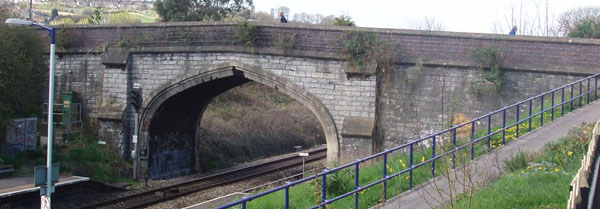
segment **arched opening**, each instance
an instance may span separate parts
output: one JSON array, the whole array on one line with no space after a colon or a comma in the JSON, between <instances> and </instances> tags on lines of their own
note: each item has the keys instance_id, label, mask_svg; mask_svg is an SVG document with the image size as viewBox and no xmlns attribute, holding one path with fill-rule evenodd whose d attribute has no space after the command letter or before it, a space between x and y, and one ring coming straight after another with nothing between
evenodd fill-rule
<instances>
[{"instance_id":1,"label":"arched opening","mask_svg":"<svg viewBox=\"0 0 600 209\"><path fill-rule=\"evenodd\" d=\"M198 73L184 76L150 94L151 100L147 101L141 120L141 145L147 146L148 157L146 161L141 162L149 178L169 178L188 174L194 171L197 161L194 157L196 150L195 140L198 135L198 128L203 114L210 102L217 96L231 89L246 83L252 81L268 86L293 98L305 105L317 118L325 135L328 151L328 161L335 163L338 159L339 145L337 132L332 117L321 102L301 87L287 80L262 70L237 62L231 62L203 70Z\"/></svg>"}]
</instances>

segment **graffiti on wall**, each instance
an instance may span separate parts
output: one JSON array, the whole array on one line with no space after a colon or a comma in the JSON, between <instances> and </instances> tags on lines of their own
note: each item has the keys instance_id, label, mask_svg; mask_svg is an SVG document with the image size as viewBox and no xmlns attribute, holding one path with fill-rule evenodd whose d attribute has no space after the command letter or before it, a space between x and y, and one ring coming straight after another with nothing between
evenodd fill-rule
<instances>
[{"instance_id":1,"label":"graffiti on wall","mask_svg":"<svg viewBox=\"0 0 600 209\"><path fill-rule=\"evenodd\" d=\"M2 147L2 153L8 156L14 157L18 154L25 151L30 150L36 149L37 143L36 136L37 138L37 118L23 118L21 119L14 119L9 121L6 132L6 140Z\"/></svg>"}]
</instances>

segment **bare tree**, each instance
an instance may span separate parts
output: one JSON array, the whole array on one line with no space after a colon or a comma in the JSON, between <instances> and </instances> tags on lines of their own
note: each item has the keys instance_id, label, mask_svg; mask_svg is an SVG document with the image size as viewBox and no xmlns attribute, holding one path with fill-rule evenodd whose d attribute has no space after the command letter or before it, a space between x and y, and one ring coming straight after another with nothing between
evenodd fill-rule
<instances>
[{"instance_id":1,"label":"bare tree","mask_svg":"<svg viewBox=\"0 0 600 209\"><path fill-rule=\"evenodd\" d=\"M302 23L311 24L315 24L320 22L316 21L315 15L302 12L303 13L297 13L293 15L292 21Z\"/></svg>"},{"instance_id":2,"label":"bare tree","mask_svg":"<svg viewBox=\"0 0 600 209\"><path fill-rule=\"evenodd\" d=\"M279 18L279 15L282 11L286 17L288 17L290 13L290 8L285 6L280 6L280 7L272 9L271 10L271 16L274 18Z\"/></svg>"},{"instance_id":3,"label":"bare tree","mask_svg":"<svg viewBox=\"0 0 600 209\"><path fill-rule=\"evenodd\" d=\"M549 36L556 35L553 32L551 23L554 18L550 16L548 11L550 6L548 0L537 0L527 1L519 0L519 2L509 1L509 4L505 8L501 19L498 19L492 22L492 27L491 29L493 33L507 34L511 30L513 26L517 26L518 30L517 34L524 35Z\"/></svg>"},{"instance_id":4,"label":"bare tree","mask_svg":"<svg viewBox=\"0 0 600 209\"><path fill-rule=\"evenodd\" d=\"M421 30L440 31L445 30L445 29L444 25L433 17L431 17L425 16L422 20L411 22L409 27L410 29Z\"/></svg>"},{"instance_id":5,"label":"bare tree","mask_svg":"<svg viewBox=\"0 0 600 209\"><path fill-rule=\"evenodd\" d=\"M327 16L323 17L322 17L319 24L324 25L333 25L334 22L336 17L332 15Z\"/></svg>"},{"instance_id":6,"label":"bare tree","mask_svg":"<svg viewBox=\"0 0 600 209\"><path fill-rule=\"evenodd\" d=\"M275 22L278 20L274 18L273 17L273 16L265 12L253 12L250 18L253 19L258 22Z\"/></svg>"},{"instance_id":7,"label":"bare tree","mask_svg":"<svg viewBox=\"0 0 600 209\"><path fill-rule=\"evenodd\" d=\"M600 7L584 7L582 8L573 9L563 13L558 17L557 24L554 29L554 33L561 36L566 36L581 23L585 21L600 21Z\"/></svg>"}]
</instances>

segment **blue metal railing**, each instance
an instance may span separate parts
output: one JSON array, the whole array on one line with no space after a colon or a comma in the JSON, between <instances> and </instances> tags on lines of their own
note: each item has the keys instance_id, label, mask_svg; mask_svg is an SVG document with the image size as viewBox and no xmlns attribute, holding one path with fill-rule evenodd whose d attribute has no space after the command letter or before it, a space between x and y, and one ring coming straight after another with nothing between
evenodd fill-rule
<instances>
[{"instance_id":1,"label":"blue metal railing","mask_svg":"<svg viewBox=\"0 0 600 209\"><path fill-rule=\"evenodd\" d=\"M452 155L452 168L456 168L456 152L470 146L470 159L473 160L475 156L475 144L483 140L487 140L487 152L491 152L492 138L498 134L502 135L501 145L506 144L506 133L508 129L515 127L515 139L519 137L519 125L527 124L527 132L532 130L539 115L540 126L544 125L544 113L549 112L549 117L552 122L555 118L555 109L560 108L560 116L564 115L565 104L570 104L569 110L573 111L575 104L582 108L584 95L588 104L593 100L598 99L598 80L600 74L596 74L551 90L484 115L454 126L450 128L410 142L355 161L332 169L326 169L316 175L292 182L288 182L281 186L256 194L249 196L222 206L217 209L229 208L235 206L240 206L245 209L248 202L272 193L285 190L285 209L290 208L290 201L289 192L290 188L305 182L321 178L321 203L308 208L314 209L320 207L325 209L327 205L344 198L354 195L354 204L356 209L359 207L359 194L363 191L379 184L383 185L382 201L387 201L387 181L404 174L408 173L409 188L413 189L413 170L428 164L432 165L431 176L436 177L436 160L447 156ZM332 198L327 199L327 175L351 167L355 168L354 183L354 190ZM360 164L373 159L383 157L382 179L360 186ZM409 148L409 166L404 170L388 175L388 159L391 152ZM423 159L421 163L414 164L414 147L429 142L431 147L431 158L427 160ZM444 140L445 134L450 134L452 138L452 148L440 154L436 152L440 150L440 144L438 140ZM470 129L470 137L468 142L461 144L457 144L457 130L464 132L463 129ZM487 122L487 131L485 135L476 138L476 129L480 121ZM501 115L502 126L494 131L491 124L500 120L491 120ZM515 110L513 124L507 125L507 116L510 117L513 107ZM549 94L551 98L551 107L545 107L544 100ZM526 118L521 115L521 108L525 104L528 108ZM540 111L534 113L533 107L537 100L540 105ZM565 88L570 88L570 98L565 100ZM557 91L561 94L560 104L555 102ZM584 82L587 82L587 90L583 92ZM574 95L576 85L578 85L578 95ZM591 89L591 82L593 82L593 89ZM590 101L590 94L594 96Z\"/></svg>"}]
</instances>

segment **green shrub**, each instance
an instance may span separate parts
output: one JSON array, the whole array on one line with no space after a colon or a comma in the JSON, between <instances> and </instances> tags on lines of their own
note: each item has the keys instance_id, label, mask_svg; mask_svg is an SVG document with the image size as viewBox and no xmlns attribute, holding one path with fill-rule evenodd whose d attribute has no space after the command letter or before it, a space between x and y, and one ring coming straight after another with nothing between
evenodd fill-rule
<instances>
[{"instance_id":1,"label":"green shrub","mask_svg":"<svg viewBox=\"0 0 600 209\"><path fill-rule=\"evenodd\" d=\"M348 169L344 169L339 171L338 171L331 174L327 175L327 195L330 197L335 197L346 193L354 189L354 180L352 172L354 170Z\"/></svg>"},{"instance_id":2,"label":"green shrub","mask_svg":"<svg viewBox=\"0 0 600 209\"><path fill-rule=\"evenodd\" d=\"M487 81L491 83L495 92L499 92L501 89L504 82L504 77L503 73L500 69L500 61L502 56L500 48L493 46L486 47L478 48L472 50L470 55L471 57L477 65L477 69L481 70L483 72L483 76L481 80ZM477 84L481 84L481 82L474 81L476 82L472 82L473 85Z\"/></svg>"},{"instance_id":3,"label":"green shrub","mask_svg":"<svg viewBox=\"0 0 600 209\"><path fill-rule=\"evenodd\" d=\"M255 25L246 21L237 24L236 28L237 32L235 35L235 38L242 42L242 43L248 47L253 48L255 45L258 38L258 27Z\"/></svg>"},{"instance_id":4,"label":"green shrub","mask_svg":"<svg viewBox=\"0 0 600 209\"><path fill-rule=\"evenodd\" d=\"M516 171L517 170L522 169L527 167L527 163L526 156L525 152L520 151L514 156L504 161L504 164L505 170L512 172Z\"/></svg>"}]
</instances>

